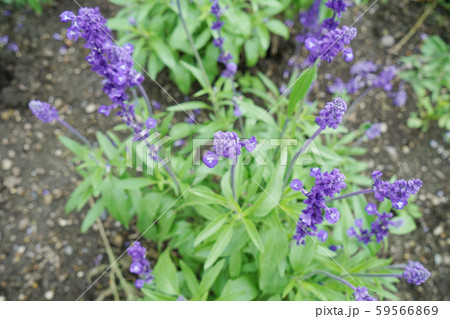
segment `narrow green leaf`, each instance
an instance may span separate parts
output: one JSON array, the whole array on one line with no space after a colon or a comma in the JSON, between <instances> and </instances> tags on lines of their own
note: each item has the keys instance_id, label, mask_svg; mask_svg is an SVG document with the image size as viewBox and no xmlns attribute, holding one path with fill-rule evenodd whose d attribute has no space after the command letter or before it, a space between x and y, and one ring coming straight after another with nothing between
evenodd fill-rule
<instances>
[{"instance_id":1,"label":"narrow green leaf","mask_svg":"<svg viewBox=\"0 0 450 319\"><path fill-rule=\"evenodd\" d=\"M101 215L105 208L103 203L101 199L97 200L95 204L89 210L81 225L81 232L84 233L94 224L97 218Z\"/></svg>"},{"instance_id":2,"label":"narrow green leaf","mask_svg":"<svg viewBox=\"0 0 450 319\"><path fill-rule=\"evenodd\" d=\"M178 285L177 270L170 257L168 248L159 258L155 266L153 271L155 278L155 283L158 290L164 293L172 295L178 295L180 294Z\"/></svg>"},{"instance_id":3,"label":"narrow green leaf","mask_svg":"<svg viewBox=\"0 0 450 319\"><path fill-rule=\"evenodd\" d=\"M156 38L157 39L152 39L151 45L154 50L160 59L166 66L175 71L176 65L176 61L174 56L170 48L160 39Z\"/></svg>"},{"instance_id":4,"label":"narrow green leaf","mask_svg":"<svg viewBox=\"0 0 450 319\"><path fill-rule=\"evenodd\" d=\"M289 97L288 110L288 117L291 117L293 115L298 103L304 98L310 87L315 78L316 78L317 74L316 66L313 66L302 73L296 81L292 88L292 91Z\"/></svg>"},{"instance_id":5,"label":"narrow green leaf","mask_svg":"<svg viewBox=\"0 0 450 319\"><path fill-rule=\"evenodd\" d=\"M224 214L219 216L209 223L203 230L195 239L194 242L194 246L198 245L203 241L208 238L220 229L226 221L226 220L228 216L227 214Z\"/></svg>"},{"instance_id":6,"label":"narrow green leaf","mask_svg":"<svg viewBox=\"0 0 450 319\"><path fill-rule=\"evenodd\" d=\"M187 102L181 103L180 104L172 106L167 107L167 111L173 112L182 111L188 111L198 109L211 109L211 106L203 102L199 101L191 101Z\"/></svg>"},{"instance_id":7,"label":"narrow green leaf","mask_svg":"<svg viewBox=\"0 0 450 319\"><path fill-rule=\"evenodd\" d=\"M205 270L211 267L214 263L220 256L222 252L223 252L230 242L232 238L233 234L233 227L232 225L228 225L222 232L213 246L207 259L205 262L204 267Z\"/></svg>"},{"instance_id":8,"label":"narrow green leaf","mask_svg":"<svg viewBox=\"0 0 450 319\"><path fill-rule=\"evenodd\" d=\"M212 267L205 272L200 284L199 292L199 296L201 296L208 292L210 288L211 288L222 269L225 263L225 259L223 259L219 261Z\"/></svg>"},{"instance_id":9,"label":"narrow green leaf","mask_svg":"<svg viewBox=\"0 0 450 319\"><path fill-rule=\"evenodd\" d=\"M181 260L180 259L180 264L183 275L187 285L192 294L192 295L196 295L198 293L200 286L196 277L194 273L188 265Z\"/></svg>"},{"instance_id":10,"label":"narrow green leaf","mask_svg":"<svg viewBox=\"0 0 450 319\"><path fill-rule=\"evenodd\" d=\"M262 252L264 252L264 246L257 229L253 222L251 220L244 218L243 221L246 228L248 234L250 238L257 248Z\"/></svg>"}]
</instances>

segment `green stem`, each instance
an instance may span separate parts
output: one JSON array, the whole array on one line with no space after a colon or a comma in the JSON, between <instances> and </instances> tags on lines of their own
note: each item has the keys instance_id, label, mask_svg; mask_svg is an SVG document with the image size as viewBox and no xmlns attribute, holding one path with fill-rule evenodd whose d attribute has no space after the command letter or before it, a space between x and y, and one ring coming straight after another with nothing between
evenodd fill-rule
<instances>
[{"instance_id":1,"label":"green stem","mask_svg":"<svg viewBox=\"0 0 450 319\"><path fill-rule=\"evenodd\" d=\"M144 88L143 88L142 84L138 83L137 86L146 103L149 112L149 116L153 117L153 113L151 103L147 94Z\"/></svg>"},{"instance_id":2,"label":"green stem","mask_svg":"<svg viewBox=\"0 0 450 319\"><path fill-rule=\"evenodd\" d=\"M236 194L235 179L235 175L236 159L233 159L233 163L231 169L230 177L230 181L233 197L236 202L237 202Z\"/></svg>"},{"instance_id":3,"label":"green stem","mask_svg":"<svg viewBox=\"0 0 450 319\"><path fill-rule=\"evenodd\" d=\"M90 143L81 133L68 123L60 118L58 118L57 121L64 126L71 132L76 136L84 143L88 146L91 147L93 146Z\"/></svg>"},{"instance_id":4,"label":"green stem","mask_svg":"<svg viewBox=\"0 0 450 319\"><path fill-rule=\"evenodd\" d=\"M306 279L318 274L322 274L327 276L347 286L353 290L355 291L356 289L356 287L347 281L340 277L334 275L328 272L320 270L317 270L312 272L307 275L303 276L302 279Z\"/></svg>"},{"instance_id":5,"label":"green stem","mask_svg":"<svg viewBox=\"0 0 450 319\"><path fill-rule=\"evenodd\" d=\"M295 154L290 163L287 171L285 177L282 190L283 189L284 190L286 186L292 172L293 167L295 163L295 162L302 153L308 148L311 143L322 131L322 130L319 126L319 129L312 135L310 139L306 140L306 141L299 151Z\"/></svg>"},{"instance_id":6,"label":"green stem","mask_svg":"<svg viewBox=\"0 0 450 319\"><path fill-rule=\"evenodd\" d=\"M401 274L365 274L351 273L352 276L365 277L394 277L401 278L404 276Z\"/></svg>"},{"instance_id":7,"label":"green stem","mask_svg":"<svg viewBox=\"0 0 450 319\"><path fill-rule=\"evenodd\" d=\"M357 191L351 193L340 196L333 198L327 199L326 202L329 202L346 198L359 195L362 194L372 193L374 191L371 189L365 189Z\"/></svg>"}]
</instances>

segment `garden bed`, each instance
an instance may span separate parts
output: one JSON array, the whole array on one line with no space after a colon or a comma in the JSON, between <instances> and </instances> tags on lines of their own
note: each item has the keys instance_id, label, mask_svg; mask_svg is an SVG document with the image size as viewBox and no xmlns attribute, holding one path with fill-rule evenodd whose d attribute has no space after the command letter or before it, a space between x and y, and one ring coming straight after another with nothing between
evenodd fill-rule
<instances>
[{"instance_id":1,"label":"garden bed","mask_svg":"<svg viewBox=\"0 0 450 319\"><path fill-rule=\"evenodd\" d=\"M77 5L71 1L63 1L52 7L46 7L41 18L27 11L15 12L10 16L0 16L0 35L8 34L18 45L20 53L0 50L0 163L0 274L0 298L8 300L76 300L89 285L88 275L98 263L108 263L98 231L91 229L85 235L80 234L81 219L86 212L64 215L64 205L79 179L71 161L71 156L56 138L61 134L68 134L55 125L45 125L36 120L27 107L27 102L32 99L51 100L68 122L85 133L93 141L96 129L105 130L120 122L111 115L108 119L95 111L99 105L107 100L102 91L99 77L90 71L81 43L72 44L66 40L54 40L54 32L64 36L65 26L59 20L59 14L65 10L77 10ZM424 214L418 221L418 230L406 236L391 236L391 248L385 254L402 263L409 259L421 261L433 274L423 286L412 289L405 282L399 285L401 298L408 300L448 300L449 267L450 263L448 230L450 225L448 195L449 158L444 156L437 146L449 150L448 144L442 138L444 132L434 124L425 132L407 128L406 123L409 113L416 110L413 92L408 88L408 103L402 108L393 107L383 92L368 97L349 118L348 127L357 128L362 121L382 122L387 130L379 139L369 143L369 152L365 158L371 169L383 170L388 177L396 174L400 179L420 178L425 182L416 202ZM382 63L396 63L398 57L416 52L420 41L420 33L438 34L448 43L448 25L438 25L438 21L449 21L444 12L432 15L398 55L389 55L388 37L392 36L396 42L407 32L423 9L421 4L414 2L398 3L384 5L377 2L357 24L359 33L354 43L355 60L370 59ZM282 69L294 48L292 40L288 42L281 41L275 54L260 61L258 67L274 80L281 79ZM106 233L117 256L121 254L127 241L137 238L133 229L127 231L110 218L105 221ZM337 76L348 74L349 66L339 60L320 69L318 86L314 92L323 104L327 99L325 73L330 72ZM88 300L95 299L108 284L106 275L82 297ZM105 17L113 16L117 9L103 1L90 1L88 5L98 4ZM158 80L168 92L179 100L183 99L163 73ZM173 103L164 93L152 86L150 92L153 98L166 106ZM354 7L347 16L347 25L364 10ZM147 78L144 83L149 89L152 82Z\"/></svg>"}]
</instances>

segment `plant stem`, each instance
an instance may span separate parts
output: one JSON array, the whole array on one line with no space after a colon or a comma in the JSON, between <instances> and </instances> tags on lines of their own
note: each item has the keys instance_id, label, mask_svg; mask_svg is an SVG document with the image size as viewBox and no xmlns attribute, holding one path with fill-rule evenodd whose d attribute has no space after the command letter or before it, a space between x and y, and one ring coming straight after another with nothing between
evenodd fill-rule
<instances>
[{"instance_id":1,"label":"plant stem","mask_svg":"<svg viewBox=\"0 0 450 319\"><path fill-rule=\"evenodd\" d=\"M285 187L286 187L288 179L289 179L292 172L293 167L295 163L295 162L302 153L308 148L311 143L322 131L322 130L320 127L311 137L310 139L306 140L306 141L299 151L295 154L290 163L287 171L285 177L283 185L283 191Z\"/></svg>"},{"instance_id":2,"label":"plant stem","mask_svg":"<svg viewBox=\"0 0 450 319\"><path fill-rule=\"evenodd\" d=\"M393 277L402 278L402 274L365 274L351 273L352 276L365 277Z\"/></svg>"},{"instance_id":3,"label":"plant stem","mask_svg":"<svg viewBox=\"0 0 450 319\"><path fill-rule=\"evenodd\" d=\"M344 118L341 124L343 126L344 126L347 120L350 115L354 110L358 104L364 100L364 99L373 89L373 87L368 87L370 88L366 88L351 104L348 108Z\"/></svg>"},{"instance_id":4,"label":"plant stem","mask_svg":"<svg viewBox=\"0 0 450 319\"><path fill-rule=\"evenodd\" d=\"M395 265L390 265L385 268L396 269L403 269L408 265L404 264L393 264Z\"/></svg>"},{"instance_id":5,"label":"plant stem","mask_svg":"<svg viewBox=\"0 0 450 319\"><path fill-rule=\"evenodd\" d=\"M93 146L90 143L81 133L68 123L60 118L58 118L57 121L64 126L71 132L76 136L84 143L88 146L91 147Z\"/></svg>"},{"instance_id":6,"label":"plant stem","mask_svg":"<svg viewBox=\"0 0 450 319\"><path fill-rule=\"evenodd\" d=\"M128 300L135 300L136 298L135 294L132 288L130 288L129 284L122 274L118 266L117 261L110 245L104 228L100 218L96 218L96 223L106 251L108 258L109 262L111 265L111 269L115 274L118 278L124 290ZM94 207L94 202L92 196L89 200L90 207ZM116 293L113 290L113 293L116 297Z\"/></svg>"},{"instance_id":7,"label":"plant stem","mask_svg":"<svg viewBox=\"0 0 450 319\"><path fill-rule=\"evenodd\" d=\"M180 0L177 0L177 5L180 19L186 34L189 40L191 46L194 52L195 57L207 84L211 92L212 92L212 87L201 59L197 49L196 48L192 37L187 27L186 22L184 19L181 8Z\"/></svg>"},{"instance_id":8,"label":"plant stem","mask_svg":"<svg viewBox=\"0 0 450 319\"><path fill-rule=\"evenodd\" d=\"M303 276L302 279L306 279L311 277L317 274L322 274L327 276L347 286L353 290L356 290L355 286L348 282L342 278L334 275L328 272L320 270L317 270L312 272L307 275Z\"/></svg>"},{"instance_id":9,"label":"plant stem","mask_svg":"<svg viewBox=\"0 0 450 319\"><path fill-rule=\"evenodd\" d=\"M233 159L233 163L231 169L230 177L230 181L233 197L236 202L237 202L236 194L235 181L235 175L236 159Z\"/></svg>"},{"instance_id":10,"label":"plant stem","mask_svg":"<svg viewBox=\"0 0 450 319\"><path fill-rule=\"evenodd\" d=\"M325 201L328 202L329 202L346 198L359 195L362 194L372 193L374 191L371 189L364 189L362 190L356 191L351 193L339 196L334 198L330 198Z\"/></svg>"},{"instance_id":11,"label":"plant stem","mask_svg":"<svg viewBox=\"0 0 450 319\"><path fill-rule=\"evenodd\" d=\"M151 103L147 94L141 83L138 83L137 86L146 103L149 113L150 116L153 117L153 113Z\"/></svg>"}]
</instances>

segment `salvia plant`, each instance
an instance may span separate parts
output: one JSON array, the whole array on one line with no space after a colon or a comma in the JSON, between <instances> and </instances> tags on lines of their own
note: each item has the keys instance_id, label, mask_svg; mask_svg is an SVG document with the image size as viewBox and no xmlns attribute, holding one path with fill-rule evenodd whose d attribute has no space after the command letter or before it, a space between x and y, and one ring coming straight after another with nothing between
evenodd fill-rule
<instances>
[{"instance_id":1,"label":"salvia plant","mask_svg":"<svg viewBox=\"0 0 450 319\"><path fill-rule=\"evenodd\" d=\"M389 233L404 234L415 229L414 217L418 217L417 208L411 201L423 184L419 179L385 179L379 171L373 171L370 178L365 175L367 164L354 158L367 152L361 145L368 138L375 138L381 129L373 124L366 136L350 131L342 125L348 111L347 102L339 96L326 103L306 102L306 97L321 63L330 63L338 55L350 63L351 41L356 35L356 29L340 26L339 19L346 8L346 1L330 0L324 4L331 14L316 21L317 28L302 40L310 53L307 65L291 87L289 96L263 74L238 77L236 48L228 36L235 12L240 20L245 14L226 1L202 2L199 6L180 0L164 3L150 2L142 17L136 17L139 24L159 25L146 17L155 8L169 10L170 25L176 25L177 41L194 53L189 65L202 87L194 96L203 98L164 107L145 93L143 77L131 55L138 49L129 43L118 47L105 20L97 8L81 8L78 13L68 12L61 13L61 21L68 24L67 37L74 41L82 41L89 52L86 59L102 80L103 90L112 102L99 107L98 112L106 116L118 115L123 121L114 131L124 131L129 138L122 139L113 131L97 132L96 141L90 141L61 118L56 109L44 101L30 101L29 108L44 123L58 123L66 127L80 141L60 136L61 142L74 153L77 169L83 180L74 191L66 205L66 211L80 210L89 203L89 208L81 227L83 233L106 212L126 228L136 228L140 236L127 249L129 272L136 276L133 290L119 273L120 285L114 288L132 299L140 295L146 300L361 300L396 299L396 283L400 280L419 286L431 275L419 262L406 260L401 264L392 264L392 259L377 257L378 253L387 248ZM191 10L200 10L199 26L203 22L212 28L201 47L189 41L203 29L184 27ZM217 51L212 56L220 69L220 76L212 77L201 54L205 45ZM156 261L149 259L143 239L154 242L158 253ZM151 58L158 48L139 49ZM184 114L186 120L175 120L175 113ZM258 97L258 103L249 98L247 92ZM380 80L375 82L384 88L388 84ZM329 40L338 37L335 48Z\"/></svg>"}]
</instances>

